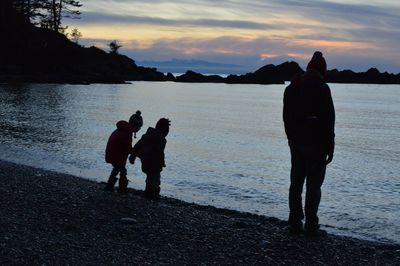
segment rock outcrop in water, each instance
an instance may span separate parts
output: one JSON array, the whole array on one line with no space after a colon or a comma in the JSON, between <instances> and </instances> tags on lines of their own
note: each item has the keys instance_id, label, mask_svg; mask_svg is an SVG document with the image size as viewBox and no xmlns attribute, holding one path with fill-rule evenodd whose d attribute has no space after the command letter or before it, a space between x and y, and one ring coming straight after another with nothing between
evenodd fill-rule
<instances>
[{"instance_id":1,"label":"rock outcrop in water","mask_svg":"<svg viewBox=\"0 0 400 266\"><path fill-rule=\"evenodd\" d=\"M259 84L283 84L285 81L290 80L298 73L302 73L304 71L300 67L297 62L286 62L276 66L271 64L266 65L257 70L253 73L248 73L244 75L239 76L235 75L231 75L227 77L227 83L239 83L246 84L250 83Z\"/></svg>"},{"instance_id":2,"label":"rock outcrop in water","mask_svg":"<svg viewBox=\"0 0 400 266\"><path fill-rule=\"evenodd\" d=\"M371 84L400 84L400 74L392 74L387 72L381 73L378 69L374 68L370 68L367 72L359 72L359 73L348 70L339 71L336 69L331 70L327 72L327 81L331 83L348 83Z\"/></svg>"},{"instance_id":3,"label":"rock outcrop in water","mask_svg":"<svg viewBox=\"0 0 400 266\"><path fill-rule=\"evenodd\" d=\"M204 75L189 70L184 74L176 78L176 82L210 82L217 83L240 84L282 84L286 81L291 79L291 78L298 73L302 73L304 72L296 62L286 62L277 66L270 64L265 66L252 73L248 73L243 75L230 75L225 78L217 75Z\"/></svg>"},{"instance_id":4,"label":"rock outcrop in water","mask_svg":"<svg viewBox=\"0 0 400 266\"><path fill-rule=\"evenodd\" d=\"M205 75L198 73L197 73L193 71L189 70L184 74L182 75L177 77L176 80L178 82L202 82L207 83L205 82L212 83L221 83L225 82L225 79L223 77L216 75Z\"/></svg>"},{"instance_id":5,"label":"rock outcrop in water","mask_svg":"<svg viewBox=\"0 0 400 266\"><path fill-rule=\"evenodd\" d=\"M252 73L248 73L243 75L230 75L226 78L216 75L203 75L192 71L188 71L184 74L176 78L176 82L210 82L217 83L240 84L282 84L286 81L292 80L295 75L304 73L304 70L295 62L286 62L276 66L271 64L264 66ZM340 71L336 69L327 71L326 79L328 83L347 83L370 84L400 84L400 74L382 73L376 68L372 68L365 72L354 72L350 70L346 70Z\"/></svg>"}]
</instances>

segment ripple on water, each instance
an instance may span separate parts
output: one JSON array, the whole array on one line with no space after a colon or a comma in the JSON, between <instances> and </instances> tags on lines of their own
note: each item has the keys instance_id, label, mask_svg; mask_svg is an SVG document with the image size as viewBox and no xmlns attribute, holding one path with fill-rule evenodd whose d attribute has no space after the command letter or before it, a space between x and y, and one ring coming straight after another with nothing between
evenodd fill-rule
<instances>
[{"instance_id":1,"label":"ripple on water","mask_svg":"<svg viewBox=\"0 0 400 266\"><path fill-rule=\"evenodd\" d=\"M282 122L282 98L284 85L267 85L188 84L172 83L137 82L132 84L119 85L99 84L90 86L41 84L20 86L0 85L1 134L0 139L1 159L81 176L100 181L106 180L111 167L104 163L104 149L109 135L115 128L115 121L128 118L137 109L141 109L144 119L144 125L140 135L163 115L173 120L166 151L167 168L162 172L162 193L192 202L273 216L283 219L287 218L287 197L289 182L290 158ZM320 209L321 222L332 231L378 240L386 239L400 243L400 198L400 171L398 166L400 161L400 142L395 140L400 139L400 86L341 84L330 84L336 110L336 144L334 161L328 166ZM128 166L128 174L135 188L144 189L144 176L139 163Z\"/></svg>"}]
</instances>

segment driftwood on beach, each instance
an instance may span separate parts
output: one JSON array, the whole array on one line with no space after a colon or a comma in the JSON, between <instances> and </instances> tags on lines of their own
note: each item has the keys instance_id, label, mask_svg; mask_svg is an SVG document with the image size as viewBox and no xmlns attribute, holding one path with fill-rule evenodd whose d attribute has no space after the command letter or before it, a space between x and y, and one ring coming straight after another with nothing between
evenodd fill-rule
<instances>
[{"instance_id":1,"label":"driftwood on beach","mask_svg":"<svg viewBox=\"0 0 400 266\"><path fill-rule=\"evenodd\" d=\"M140 191L131 190L124 195L102 191L102 184L80 178L0 161L0 211L0 265L179 265L400 265L400 246L364 241L351 238L332 235L319 239L309 239L302 237L292 237L287 233L286 222L274 218L187 203L174 199L162 197L160 201L149 201L142 198Z\"/></svg>"}]
</instances>

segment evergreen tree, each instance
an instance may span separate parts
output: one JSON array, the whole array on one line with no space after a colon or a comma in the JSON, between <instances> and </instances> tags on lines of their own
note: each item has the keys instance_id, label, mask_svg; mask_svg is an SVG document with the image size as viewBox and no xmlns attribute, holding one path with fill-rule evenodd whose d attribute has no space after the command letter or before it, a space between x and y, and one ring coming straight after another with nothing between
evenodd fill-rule
<instances>
[{"instance_id":1,"label":"evergreen tree","mask_svg":"<svg viewBox=\"0 0 400 266\"><path fill-rule=\"evenodd\" d=\"M72 29L72 30L70 34L70 37L71 41L76 42L74 43L78 44L80 38L83 36L81 32L76 28Z\"/></svg>"},{"instance_id":2,"label":"evergreen tree","mask_svg":"<svg viewBox=\"0 0 400 266\"><path fill-rule=\"evenodd\" d=\"M44 0L11 0L12 5L14 9L28 21L36 25L39 24L40 20L45 16L44 12L45 2Z\"/></svg>"},{"instance_id":3,"label":"evergreen tree","mask_svg":"<svg viewBox=\"0 0 400 266\"><path fill-rule=\"evenodd\" d=\"M15 10L21 15L28 21L36 25L39 25L44 28L48 28L53 30L59 32L63 33L67 27L62 27L62 18L79 18L82 13L78 10L82 5L79 1L75 0L0 0L2 1L10 2Z\"/></svg>"},{"instance_id":4,"label":"evergreen tree","mask_svg":"<svg viewBox=\"0 0 400 266\"><path fill-rule=\"evenodd\" d=\"M77 19L80 18L81 12L77 9L83 5L79 1L71 0L47 0L46 8L48 12L47 18L44 20L44 24L49 28L55 31L60 32L64 31L67 27L62 27L62 18L73 18Z\"/></svg>"},{"instance_id":5,"label":"evergreen tree","mask_svg":"<svg viewBox=\"0 0 400 266\"><path fill-rule=\"evenodd\" d=\"M109 53L112 54L117 54L119 53L119 49L123 46L119 44L118 44L116 40L113 41L109 43L110 51Z\"/></svg>"}]
</instances>

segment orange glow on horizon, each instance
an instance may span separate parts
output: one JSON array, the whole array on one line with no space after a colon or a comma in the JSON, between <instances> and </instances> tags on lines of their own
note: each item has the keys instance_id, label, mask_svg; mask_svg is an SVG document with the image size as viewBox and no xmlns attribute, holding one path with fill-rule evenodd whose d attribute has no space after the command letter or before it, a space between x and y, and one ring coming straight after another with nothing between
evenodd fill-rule
<instances>
[{"instance_id":1,"label":"orange glow on horizon","mask_svg":"<svg viewBox=\"0 0 400 266\"><path fill-rule=\"evenodd\" d=\"M262 53L260 56L261 59L264 60L270 59L276 57L280 56L277 54L272 54Z\"/></svg>"},{"instance_id":2,"label":"orange glow on horizon","mask_svg":"<svg viewBox=\"0 0 400 266\"><path fill-rule=\"evenodd\" d=\"M345 41L312 39L296 39L296 34L304 35L309 34L310 29L304 29L295 33L288 30L280 30L275 29L267 30L248 30L229 28L218 30L205 27L177 27L165 25L157 25L107 24L92 24L82 26L78 29L83 33L83 39L90 39L97 47L106 48L109 41L116 40L123 45L124 49L145 50L149 50L156 46L162 47L176 51L186 56L204 54L239 55L252 55L256 50L260 51L259 57L262 61L278 57L289 57L294 59L309 60L310 54L295 53L297 47L307 47L332 53L339 51L342 53L346 53L362 52L366 50L377 50L373 43ZM281 47L276 47L270 52L262 52L269 43L273 44L278 43L285 44ZM229 38L232 39L232 47L229 42ZM226 40L228 40L229 45L226 45ZM206 46L208 42L211 46ZM288 50L292 50L288 54Z\"/></svg>"},{"instance_id":3,"label":"orange glow on horizon","mask_svg":"<svg viewBox=\"0 0 400 266\"><path fill-rule=\"evenodd\" d=\"M371 45L371 44L359 42L339 41L317 40L294 40L292 44L301 46L310 47L315 47L318 49L350 49L348 50L357 49L370 49L375 47Z\"/></svg>"},{"instance_id":4,"label":"orange glow on horizon","mask_svg":"<svg viewBox=\"0 0 400 266\"><path fill-rule=\"evenodd\" d=\"M288 56L291 57L299 59L301 59L305 60L310 59L310 55L308 54L291 53L290 54L289 52Z\"/></svg>"},{"instance_id":5,"label":"orange glow on horizon","mask_svg":"<svg viewBox=\"0 0 400 266\"><path fill-rule=\"evenodd\" d=\"M310 55L308 54L292 53L284 54L286 53L280 54L272 54L262 53L260 56L261 60L266 60L274 58L281 56L285 56L292 58L306 60L310 58Z\"/></svg>"},{"instance_id":6,"label":"orange glow on horizon","mask_svg":"<svg viewBox=\"0 0 400 266\"><path fill-rule=\"evenodd\" d=\"M202 52L202 50L198 48L188 48L190 49L185 49L181 52L183 52L183 54L187 55L191 55L198 54Z\"/></svg>"}]
</instances>

